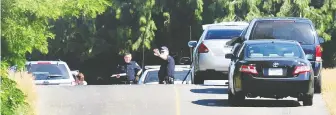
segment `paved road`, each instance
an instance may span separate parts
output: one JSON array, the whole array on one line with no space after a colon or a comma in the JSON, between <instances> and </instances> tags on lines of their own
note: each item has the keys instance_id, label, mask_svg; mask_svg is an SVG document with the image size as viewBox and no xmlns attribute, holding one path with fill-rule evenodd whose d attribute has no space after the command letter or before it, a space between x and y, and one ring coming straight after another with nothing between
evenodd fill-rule
<instances>
[{"instance_id":1,"label":"paved road","mask_svg":"<svg viewBox=\"0 0 336 115\"><path fill-rule=\"evenodd\" d=\"M189 85L118 85L111 85L91 86L78 86L74 87L66 86L38 86L39 98L39 105L40 115L208 115L217 115L221 114L234 115L329 115L323 101L321 95L315 95L314 100L314 105L310 107L302 107L295 99L291 98L280 100L258 98L256 99L247 99L245 107L230 107L227 103L227 90L226 86L211 86Z\"/></svg>"}]
</instances>

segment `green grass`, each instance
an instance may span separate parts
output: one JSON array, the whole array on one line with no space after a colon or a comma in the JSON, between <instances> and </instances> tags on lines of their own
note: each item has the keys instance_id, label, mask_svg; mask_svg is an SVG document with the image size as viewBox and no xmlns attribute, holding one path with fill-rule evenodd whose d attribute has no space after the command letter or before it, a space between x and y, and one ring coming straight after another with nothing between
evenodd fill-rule
<instances>
[{"instance_id":1,"label":"green grass","mask_svg":"<svg viewBox=\"0 0 336 115\"><path fill-rule=\"evenodd\" d=\"M20 115L22 112L22 115L38 115L37 106L37 98L38 100L36 89L32 75L24 72L16 72L18 73L14 73L12 77L17 84L17 88L18 88L24 93L26 97L25 98L25 102L29 105L21 105L21 106L17 108L17 114Z\"/></svg>"},{"instance_id":2,"label":"green grass","mask_svg":"<svg viewBox=\"0 0 336 115\"><path fill-rule=\"evenodd\" d=\"M322 73L322 92L323 98L325 101L327 105L329 111L331 115L336 115L336 83L336 69L324 69Z\"/></svg>"}]
</instances>

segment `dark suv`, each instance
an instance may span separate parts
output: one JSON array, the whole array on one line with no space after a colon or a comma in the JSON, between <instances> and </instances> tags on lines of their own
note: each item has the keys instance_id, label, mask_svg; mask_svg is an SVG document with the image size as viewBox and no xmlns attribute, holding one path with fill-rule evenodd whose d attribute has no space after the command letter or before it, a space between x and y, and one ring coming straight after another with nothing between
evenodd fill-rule
<instances>
[{"instance_id":1,"label":"dark suv","mask_svg":"<svg viewBox=\"0 0 336 115\"><path fill-rule=\"evenodd\" d=\"M315 93L321 93L321 80L322 60L321 55L322 57L322 52L320 44L324 42L323 38L319 37L312 21L306 18L290 17L275 17L273 18L257 18L252 20L247 28L242 32L241 36L233 39L226 44L230 45L234 45L237 43L241 43L246 40L267 39L277 39L294 40L300 43L300 44L303 49L308 60L311 62L314 73Z\"/></svg>"}]
</instances>

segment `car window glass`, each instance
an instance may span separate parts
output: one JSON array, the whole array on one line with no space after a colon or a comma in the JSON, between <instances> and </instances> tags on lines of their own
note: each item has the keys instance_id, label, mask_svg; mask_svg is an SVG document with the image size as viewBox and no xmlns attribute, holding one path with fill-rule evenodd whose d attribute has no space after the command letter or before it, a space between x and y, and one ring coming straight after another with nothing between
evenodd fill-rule
<instances>
[{"instance_id":1,"label":"car window glass","mask_svg":"<svg viewBox=\"0 0 336 115\"><path fill-rule=\"evenodd\" d=\"M191 77L191 75L189 71L189 70L185 70L181 71L175 71L174 78L175 76L175 81L183 81L186 77L187 75L187 79L188 81ZM189 75L188 73L189 72Z\"/></svg>"},{"instance_id":2,"label":"car window glass","mask_svg":"<svg viewBox=\"0 0 336 115\"><path fill-rule=\"evenodd\" d=\"M68 79L70 77L65 65L65 64L32 64L30 65L26 65L28 72L33 73L34 76L35 74L35 79L37 80L54 79Z\"/></svg>"},{"instance_id":3,"label":"car window glass","mask_svg":"<svg viewBox=\"0 0 336 115\"><path fill-rule=\"evenodd\" d=\"M148 71L145 79L145 83L158 82L159 82L158 75L158 70L154 71Z\"/></svg>"},{"instance_id":4,"label":"car window glass","mask_svg":"<svg viewBox=\"0 0 336 115\"><path fill-rule=\"evenodd\" d=\"M256 22L256 24L253 30L252 35L250 39L252 40L257 39L277 39L294 40L298 41L301 44L313 44L314 42L314 34L311 26L309 23L297 22L283 22L265 21L258 21L260 22Z\"/></svg>"},{"instance_id":5,"label":"car window glass","mask_svg":"<svg viewBox=\"0 0 336 115\"><path fill-rule=\"evenodd\" d=\"M245 52L247 57L250 58L266 58L264 57L270 58L275 57L273 58L280 57L299 58L303 58L303 56L302 51L299 46L291 44L273 43L274 44L271 43L267 44L251 44L247 46Z\"/></svg>"},{"instance_id":6,"label":"car window glass","mask_svg":"<svg viewBox=\"0 0 336 115\"><path fill-rule=\"evenodd\" d=\"M233 39L231 38L236 37L240 35L242 31L243 30L235 30L231 29L233 30L227 29L220 29L216 30L208 30L208 31L205 37L206 40L213 39Z\"/></svg>"},{"instance_id":7,"label":"car window glass","mask_svg":"<svg viewBox=\"0 0 336 115\"><path fill-rule=\"evenodd\" d=\"M189 80L191 79L191 75L190 73L188 74L189 70L175 70L174 77L175 77L175 81L183 81L187 75L188 75L187 79L185 80ZM158 82L159 82L158 75L158 70L154 70L156 71L148 71L145 79L145 83Z\"/></svg>"}]
</instances>

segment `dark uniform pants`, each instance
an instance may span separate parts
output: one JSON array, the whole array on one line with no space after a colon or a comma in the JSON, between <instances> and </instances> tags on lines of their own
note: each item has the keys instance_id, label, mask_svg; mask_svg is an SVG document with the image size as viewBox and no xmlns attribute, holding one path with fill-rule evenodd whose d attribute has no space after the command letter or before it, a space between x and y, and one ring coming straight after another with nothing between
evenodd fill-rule
<instances>
[{"instance_id":1,"label":"dark uniform pants","mask_svg":"<svg viewBox=\"0 0 336 115\"><path fill-rule=\"evenodd\" d=\"M160 84L174 84L174 77L167 76L163 78L161 77L160 76L159 83Z\"/></svg>"},{"instance_id":2,"label":"dark uniform pants","mask_svg":"<svg viewBox=\"0 0 336 115\"><path fill-rule=\"evenodd\" d=\"M136 79L132 80L130 80L126 77L122 77L124 78L121 78L121 84L137 84L137 80Z\"/></svg>"}]
</instances>

